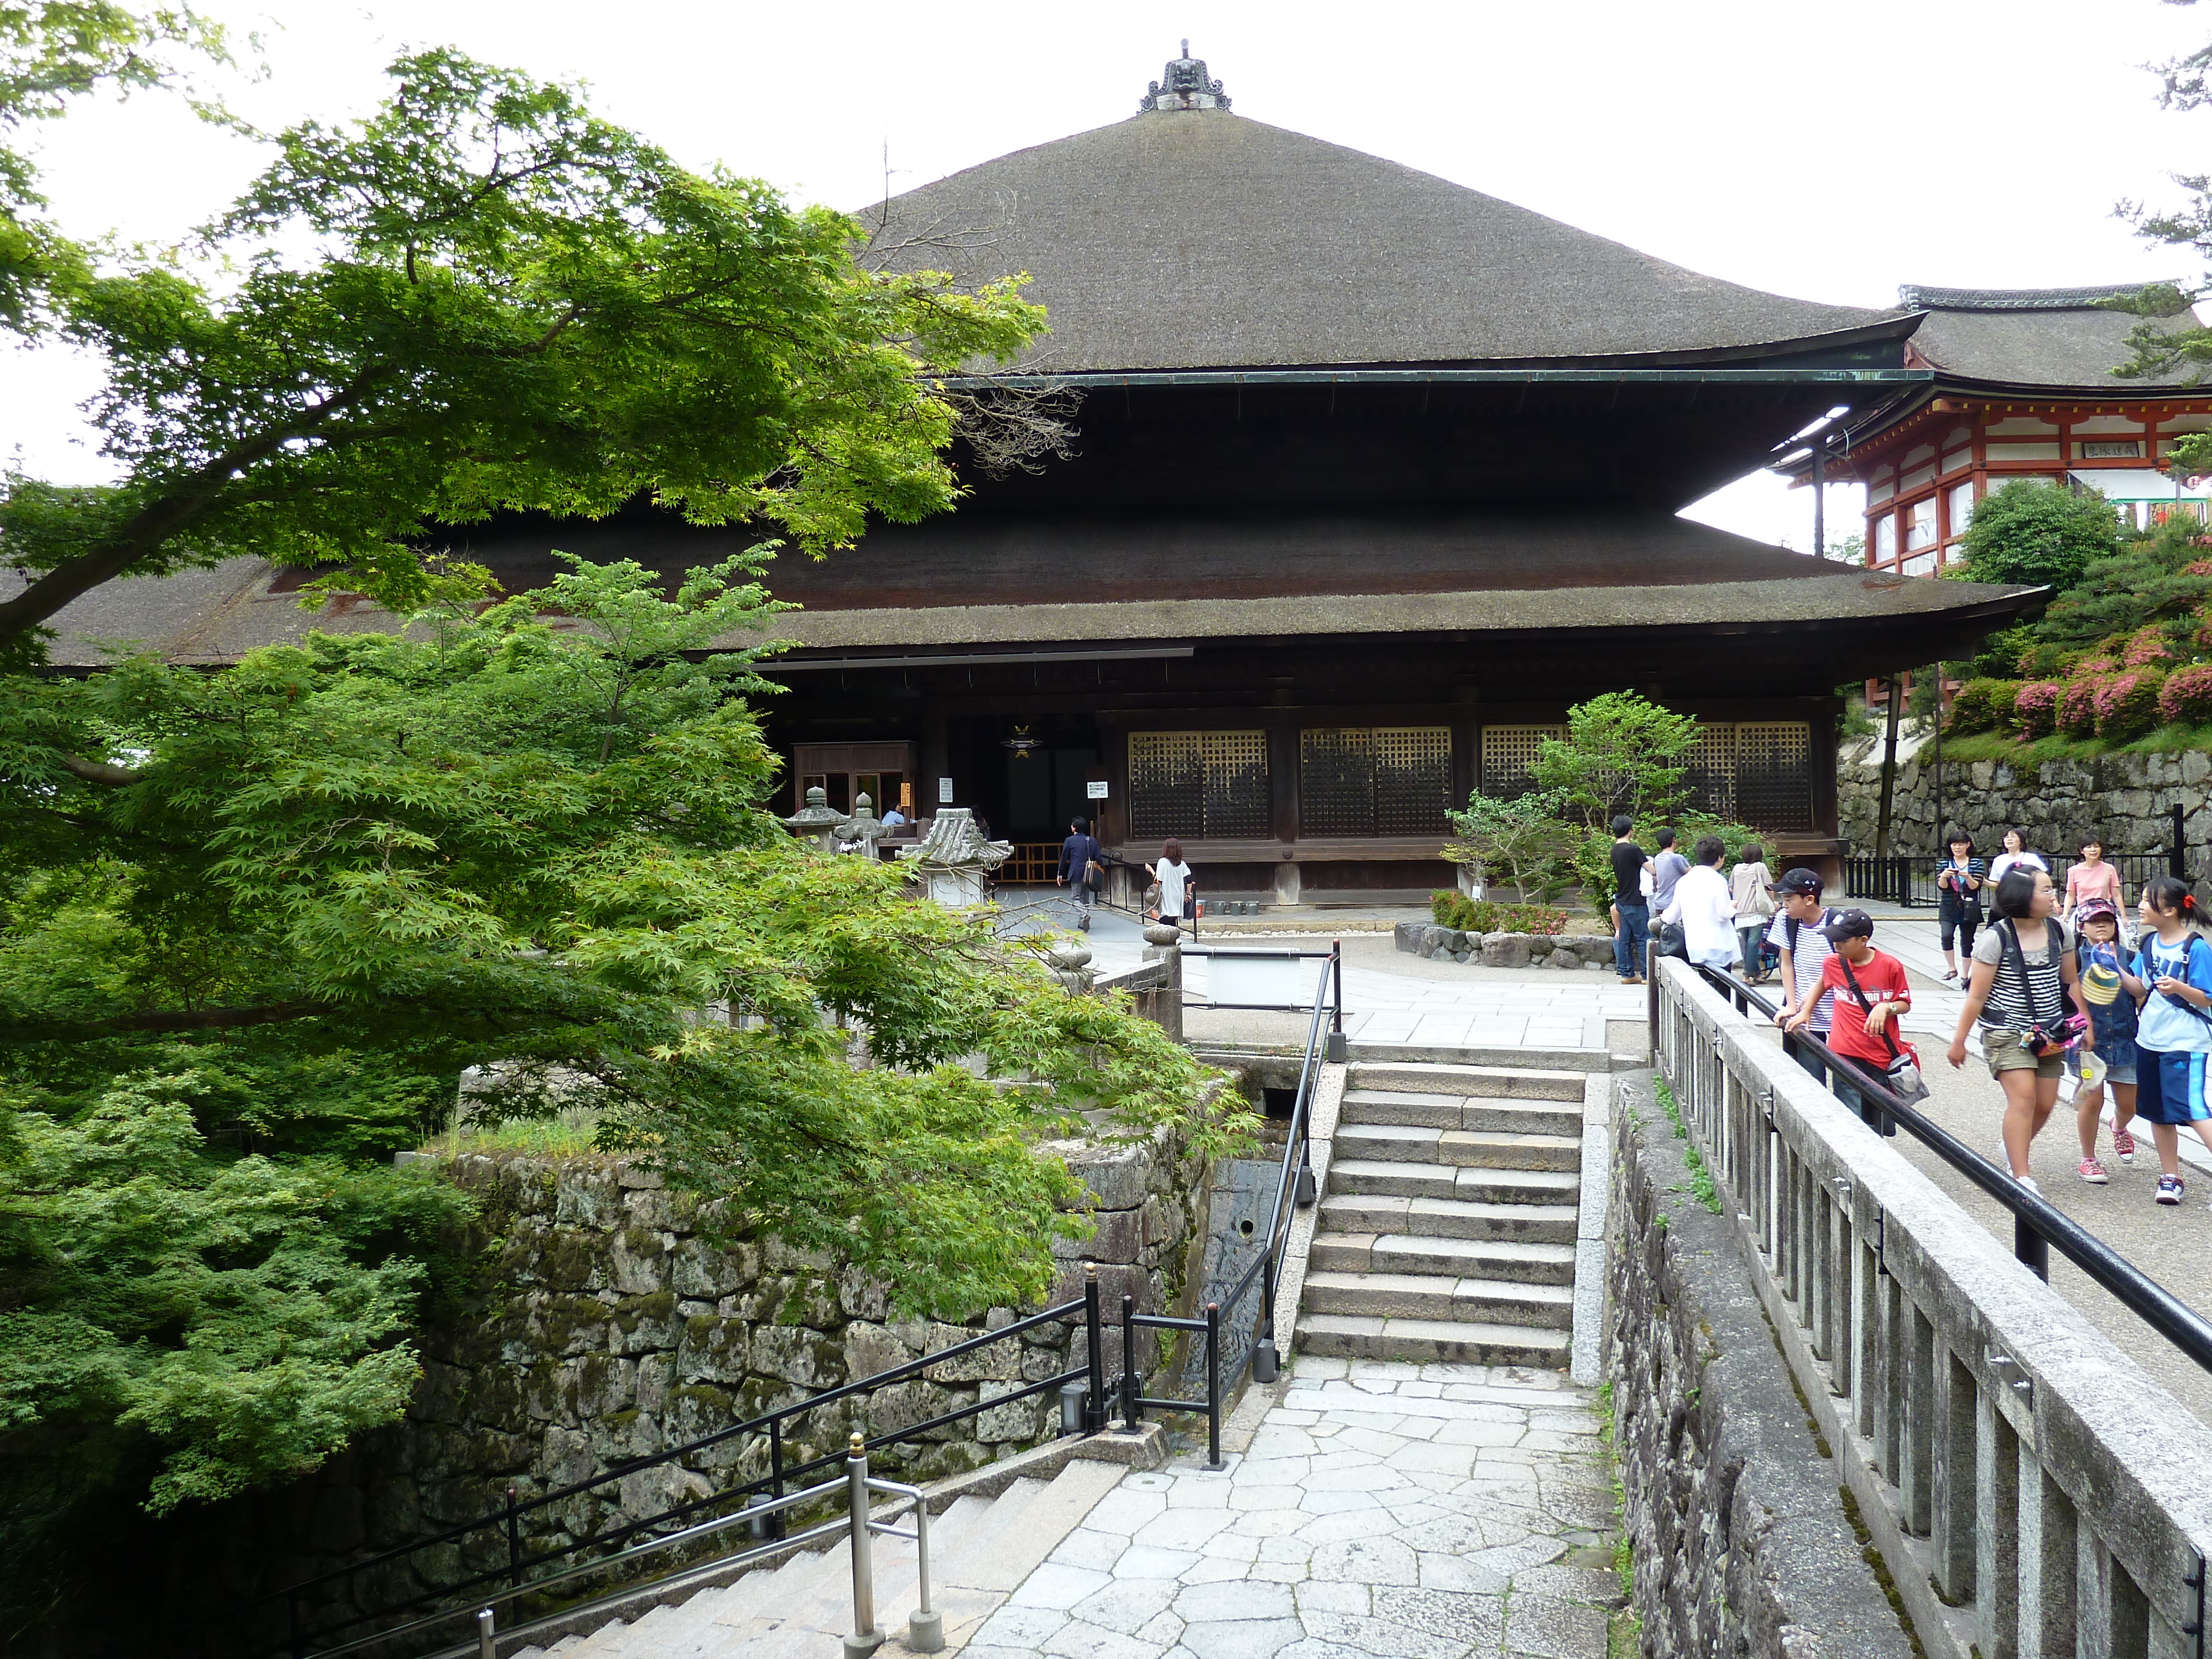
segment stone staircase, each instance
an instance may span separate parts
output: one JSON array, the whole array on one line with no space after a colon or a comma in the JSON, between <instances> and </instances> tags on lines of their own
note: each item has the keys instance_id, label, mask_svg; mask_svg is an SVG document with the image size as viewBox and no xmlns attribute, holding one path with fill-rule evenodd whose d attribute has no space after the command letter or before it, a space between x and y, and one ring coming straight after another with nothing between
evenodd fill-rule
<instances>
[{"instance_id":1,"label":"stone staircase","mask_svg":"<svg viewBox=\"0 0 2212 1659\"><path fill-rule=\"evenodd\" d=\"M1585 1079L1584 1073L1477 1066L1358 1062L1350 1068L1296 1327L1300 1353L1318 1356L1565 1368L1571 1342Z\"/></svg>"},{"instance_id":2,"label":"stone staircase","mask_svg":"<svg viewBox=\"0 0 2212 1659\"><path fill-rule=\"evenodd\" d=\"M631 1623L617 1619L590 1632L504 1653L505 1659L823 1659L836 1652L853 1626L850 1542L841 1540L832 1547L756 1569L730 1583L671 1594ZM1017 1479L996 1496L963 1495L931 1518L933 1607L940 1614L945 1647L954 1650L1054 1550L1128 1471L1123 1463L1073 1459L1050 1479ZM905 1654L908 1619L917 1605L916 1544L878 1534L872 1543L878 1628L888 1635L881 1654ZM891 1516L887 1504L878 1509L879 1519ZM897 1522L911 1530L910 1516Z\"/></svg>"}]
</instances>

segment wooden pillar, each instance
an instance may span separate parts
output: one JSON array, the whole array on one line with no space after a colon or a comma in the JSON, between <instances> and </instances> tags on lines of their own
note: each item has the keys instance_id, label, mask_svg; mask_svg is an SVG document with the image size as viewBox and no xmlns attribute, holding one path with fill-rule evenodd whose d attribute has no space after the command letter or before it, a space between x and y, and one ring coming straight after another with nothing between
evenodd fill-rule
<instances>
[{"instance_id":1,"label":"wooden pillar","mask_svg":"<svg viewBox=\"0 0 2212 1659\"><path fill-rule=\"evenodd\" d=\"M1286 843L1297 842L1300 832L1297 789L1300 758L1301 726L1294 716L1289 725L1272 720L1267 729L1267 744L1271 832L1275 839Z\"/></svg>"}]
</instances>

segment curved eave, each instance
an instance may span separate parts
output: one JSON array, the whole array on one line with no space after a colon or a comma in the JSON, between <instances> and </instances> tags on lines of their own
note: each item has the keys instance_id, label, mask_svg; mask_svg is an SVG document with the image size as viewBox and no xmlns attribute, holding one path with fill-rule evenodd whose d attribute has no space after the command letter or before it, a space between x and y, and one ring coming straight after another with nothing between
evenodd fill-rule
<instances>
[{"instance_id":1,"label":"curved eave","mask_svg":"<svg viewBox=\"0 0 2212 1659\"><path fill-rule=\"evenodd\" d=\"M1514 367L1392 368L1358 367L1318 367L1288 369L1228 369L1016 373L950 378L945 384L963 390L1000 386L1030 389L1141 387L1148 386L1246 386L1320 384L1534 384L1544 383L1622 384L1650 383L1772 385L1807 384L1921 385L1934 378L1928 371L1838 368L1607 368L1524 366Z\"/></svg>"}]
</instances>

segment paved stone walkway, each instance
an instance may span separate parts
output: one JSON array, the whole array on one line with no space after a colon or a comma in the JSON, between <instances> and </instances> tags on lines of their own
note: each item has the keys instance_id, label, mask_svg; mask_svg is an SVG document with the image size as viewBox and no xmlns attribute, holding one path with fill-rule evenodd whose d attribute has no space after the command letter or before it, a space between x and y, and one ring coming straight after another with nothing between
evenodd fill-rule
<instances>
[{"instance_id":1,"label":"paved stone walkway","mask_svg":"<svg viewBox=\"0 0 2212 1659\"><path fill-rule=\"evenodd\" d=\"M1304 1358L1243 1450L1219 1474L1187 1458L1158 1473L1131 1473L977 1632L963 1651L973 1659L1445 1659L1513 1653L1546 1659L1602 1659L1619 1583L1606 1565L1614 1511L1592 1396L1550 1370Z\"/></svg>"}]
</instances>

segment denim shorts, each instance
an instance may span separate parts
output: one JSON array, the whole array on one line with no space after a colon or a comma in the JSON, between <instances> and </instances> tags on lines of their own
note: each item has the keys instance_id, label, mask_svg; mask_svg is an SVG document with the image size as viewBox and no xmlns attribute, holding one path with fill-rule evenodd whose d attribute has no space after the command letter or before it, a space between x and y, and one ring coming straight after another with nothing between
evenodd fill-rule
<instances>
[{"instance_id":1,"label":"denim shorts","mask_svg":"<svg viewBox=\"0 0 2212 1659\"><path fill-rule=\"evenodd\" d=\"M2105 1084L2134 1085L2137 1082L2136 1048L2132 1037L2118 1037L2095 1045L2094 1051L2106 1063ZM2068 1051L2065 1062L2067 1074L2078 1079L2081 1074L2081 1048Z\"/></svg>"}]
</instances>

